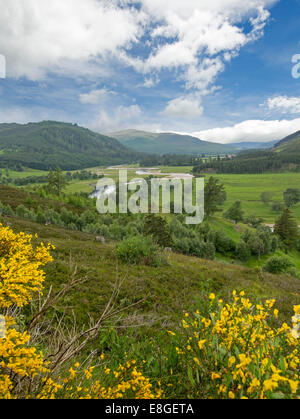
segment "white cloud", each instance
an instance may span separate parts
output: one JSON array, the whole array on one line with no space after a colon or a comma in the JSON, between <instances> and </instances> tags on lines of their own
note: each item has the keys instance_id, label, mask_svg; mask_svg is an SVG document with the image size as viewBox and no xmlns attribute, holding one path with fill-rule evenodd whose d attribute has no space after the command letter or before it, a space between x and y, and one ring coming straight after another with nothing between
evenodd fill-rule
<instances>
[{"instance_id":1,"label":"white cloud","mask_svg":"<svg viewBox=\"0 0 300 419\"><path fill-rule=\"evenodd\" d=\"M160 81L158 77L156 76L157 77L153 77L145 78L145 80L143 86L143 87L150 88L151 88L157 85Z\"/></svg>"},{"instance_id":2,"label":"white cloud","mask_svg":"<svg viewBox=\"0 0 300 419\"><path fill-rule=\"evenodd\" d=\"M203 114L203 108L200 101L195 98L185 97L181 97L170 101L167 106L163 113L169 116L178 117L185 119L193 119L198 117Z\"/></svg>"},{"instance_id":3,"label":"white cloud","mask_svg":"<svg viewBox=\"0 0 300 419\"><path fill-rule=\"evenodd\" d=\"M86 72L89 63L106 55L117 53L119 48L129 47L140 35L140 24L143 19L142 14L131 8L119 8L116 0L53 0L49 1L39 0L0 0L0 53L6 56L8 76L13 77L26 77L33 80L43 78L47 72L72 71Z\"/></svg>"},{"instance_id":4,"label":"white cloud","mask_svg":"<svg viewBox=\"0 0 300 419\"><path fill-rule=\"evenodd\" d=\"M20 78L25 77L31 80L43 80L50 74L63 74L71 77L81 75L95 78L100 77L105 73L113 82L111 73L116 67L116 61L123 66L130 66L145 77L144 87L152 88L165 78L159 74L162 70L174 71L167 76L184 83L185 89L193 91L177 99L178 92L166 106L165 115L173 115L191 119L199 117L203 112L201 98L215 89L218 76L225 70L226 64L239 54L240 48L262 36L270 14L268 10L277 0L89 0L0 0L0 53L6 57L8 77ZM79 101L84 104L98 104L109 94L100 89L79 95ZM97 121L107 127L114 117L106 112L101 111ZM117 121L121 122L118 108L114 113ZM118 83L122 83L122 77L118 77ZM138 47L132 52L133 45Z\"/></svg>"},{"instance_id":5,"label":"white cloud","mask_svg":"<svg viewBox=\"0 0 300 419\"><path fill-rule=\"evenodd\" d=\"M222 143L224 144L232 142L266 142L276 140L280 140L289 135L299 130L300 130L300 117L299 119L289 120L276 120L272 121L254 120L245 121L230 127L216 128L192 133L192 135L203 140L214 142Z\"/></svg>"},{"instance_id":6,"label":"white cloud","mask_svg":"<svg viewBox=\"0 0 300 419\"><path fill-rule=\"evenodd\" d=\"M105 88L101 89L95 90L93 90L88 93L82 94L79 95L79 99L82 104L97 104L102 100L106 100L110 95L114 95L116 93L111 91L110 91Z\"/></svg>"},{"instance_id":7,"label":"white cloud","mask_svg":"<svg viewBox=\"0 0 300 419\"><path fill-rule=\"evenodd\" d=\"M265 9L278 0L249 0L245 3L238 0L138 0L134 1L124 0L53 0L49 2L41 0L0 0L0 52L6 56L8 64L8 75L12 77L27 77L31 79L41 79L49 72L79 72L84 73L88 72L92 63L96 66L91 70L96 73L99 68L99 61L112 57L117 58L134 67L137 71L146 73L167 68L181 69L188 88L206 89L224 68L224 63L237 54L240 48L261 35L270 13ZM150 30L151 35L147 42L150 52L144 59L144 52L135 58L130 57L130 48L135 43L145 46L145 34ZM243 24L247 18L252 28L247 34L243 28ZM138 4L142 7L138 11L133 4Z\"/></svg>"},{"instance_id":8,"label":"white cloud","mask_svg":"<svg viewBox=\"0 0 300 419\"><path fill-rule=\"evenodd\" d=\"M215 80L219 73L225 69L225 63L231 60L243 46L263 35L263 31L270 15L266 9L278 0L249 0L245 3L238 0L163 0L141 0L145 14L151 15L155 26L152 32L153 42L158 41L158 46L154 48L146 60L136 59L127 60L138 70L145 72L164 69L180 69L184 72L182 76L188 89L195 88L206 94L209 87ZM246 19L250 22L251 30L246 33L243 26Z\"/></svg>"},{"instance_id":9,"label":"white cloud","mask_svg":"<svg viewBox=\"0 0 300 419\"><path fill-rule=\"evenodd\" d=\"M138 105L133 105L128 107L124 106L120 106L110 113L102 109L93 122L90 124L91 128L100 133L116 131L120 129L126 128L130 128L130 126L138 124L143 111L141 109Z\"/></svg>"},{"instance_id":10,"label":"white cloud","mask_svg":"<svg viewBox=\"0 0 300 419\"><path fill-rule=\"evenodd\" d=\"M286 114L288 113L295 114L300 113L300 97L299 97L298 97L276 96L278 97L269 98L266 103L267 107L271 110L279 111Z\"/></svg>"}]
</instances>

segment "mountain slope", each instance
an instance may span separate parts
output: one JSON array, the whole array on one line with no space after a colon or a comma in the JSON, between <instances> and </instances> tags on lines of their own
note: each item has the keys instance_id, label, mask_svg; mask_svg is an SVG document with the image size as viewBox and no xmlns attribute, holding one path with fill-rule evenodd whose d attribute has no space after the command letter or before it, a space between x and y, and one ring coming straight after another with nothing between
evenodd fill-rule
<instances>
[{"instance_id":1,"label":"mountain slope","mask_svg":"<svg viewBox=\"0 0 300 419\"><path fill-rule=\"evenodd\" d=\"M300 131L298 131L293 134L283 139L279 142L276 145L274 149L276 152L283 153L300 153Z\"/></svg>"},{"instance_id":2,"label":"mountain slope","mask_svg":"<svg viewBox=\"0 0 300 419\"><path fill-rule=\"evenodd\" d=\"M11 167L19 164L31 168L45 170L59 166L64 170L73 170L102 165L119 164L132 162L137 160L137 154L120 144L116 139L107 137L93 132L87 129L71 124L56 122L46 121L39 123L30 123L26 125L12 124L0 124L0 166L4 167L7 166Z\"/></svg>"},{"instance_id":3,"label":"mountain slope","mask_svg":"<svg viewBox=\"0 0 300 419\"><path fill-rule=\"evenodd\" d=\"M131 130L127 130L109 134L111 137L115 138L125 146L140 152L162 154L186 154L184 155L201 154L213 155L220 154L230 154L236 152L236 148L232 145L225 145L203 141L191 136L172 133L156 133L158 134L143 131Z\"/></svg>"},{"instance_id":4,"label":"mountain slope","mask_svg":"<svg viewBox=\"0 0 300 419\"><path fill-rule=\"evenodd\" d=\"M237 174L250 173L254 174L261 173L287 171L294 170L292 171L300 172L300 131L299 131L279 141L273 148L262 150L243 150L238 155L231 159L220 161L215 161L204 163L199 163L194 169L194 173L197 173L214 170L218 173L233 173Z\"/></svg>"},{"instance_id":5,"label":"mountain slope","mask_svg":"<svg viewBox=\"0 0 300 419\"><path fill-rule=\"evenodd\" d=\"M274 147L279 142L276 140L269 142L248 142L234 143L230 143L230 145L238 149L238 150L242 150L261 149L268 149Z\"/></svg>"}]
</instances>

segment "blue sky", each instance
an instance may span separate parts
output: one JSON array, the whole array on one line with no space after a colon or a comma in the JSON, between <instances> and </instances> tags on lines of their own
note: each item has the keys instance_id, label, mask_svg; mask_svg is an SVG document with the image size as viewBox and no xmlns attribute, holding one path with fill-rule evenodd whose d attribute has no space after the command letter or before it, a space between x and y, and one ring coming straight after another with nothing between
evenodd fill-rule
<instances>
[{"instance_id":1,"label":"blue sky","mask_svg":"<svg viewBox=\"0 0 300 419\"><path fill-rule=\"evenodd\" d=\"M77 123L102 133L132 128L154 131L171 131L191 134L206 140L219 142L268 141L279 139L300 129L300 79L291 75L294 66L294 76L299 74L295 66L300 58L300 0L173 0L53 0L49 2L38 0L0 0L0 54L6 58L6 78L0 78L0 122L15 122L24 123L45 120L57 120Z\"/></svg>"}]
</instances>

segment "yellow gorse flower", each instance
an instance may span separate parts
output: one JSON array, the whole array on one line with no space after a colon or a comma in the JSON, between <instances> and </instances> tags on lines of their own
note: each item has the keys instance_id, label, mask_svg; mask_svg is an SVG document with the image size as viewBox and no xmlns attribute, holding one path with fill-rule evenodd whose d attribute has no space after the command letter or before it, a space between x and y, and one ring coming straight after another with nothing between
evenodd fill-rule
<instances>
[{"instance_id":1,"label":"yellow gorse flower","mask_svg":"<svg viewBox=\"0 0 300 419\"><path fill-rule=\"evenodd\" d=\"M295 315L292 319L293 328L285 323L278 329L273 328L268 320L278 317L279 313L278 309L274 308L276 302L273 298L268 300L263 304L254 304L246 297L244 292L233 291L233 303L226 304L210 297L210 306L213 311L206 317L199 315L199 312L185 321L184 328L185 335L188 340L188 351L184 348L178 348L177 353L182 355L182 362L186 363L189 369L193 364L193 370L198 370L188 374L198 376L202 386L206 385L206 393L211 398L247 398L273 398L278 394L285 398L300 398L300 306L294 306Z\"/></svg>"},{"instance_id":2,"label":"yellow gorse flower","mask_svg":"<svg viewBox=\"0 0 300 419\"><path fill-rule=\"evenodd\" d=\"M68 371L68 376L58 377L55 381L49 377L48 363L45 362L42 352L38 352L36 348L30 346L30 337L27 333L16 330L14 319L5 316L6 329L5 337L0 339L0 399L9 399L17 397L14 392L16 382L23 383L22 397L27 398L50 399L60 398L101 399L135 398L148 399L161 398L162 394L160 387L154 392L149 379L137 370L135 359L129 362L113 371L109 368L105 368L105 374L110 377L111 386L102 385L100 381L94 379L94 366L84 370L85 386L82 385L82 375L80 371L80 365L77 361ZM23 233L15 234L11 229L4 227L0 223L0 312L13 307L22 307L30 302L35 293L42 293L45 274L41 268L53 259L49 253L53 246L41 244L34 248L31 243L32 237ZM29 391L35 381L37 392L33 394ZM99 357L104 360L104 353ZM24 385L28 382L28 386Z\"/></svg>"}]
</instances>

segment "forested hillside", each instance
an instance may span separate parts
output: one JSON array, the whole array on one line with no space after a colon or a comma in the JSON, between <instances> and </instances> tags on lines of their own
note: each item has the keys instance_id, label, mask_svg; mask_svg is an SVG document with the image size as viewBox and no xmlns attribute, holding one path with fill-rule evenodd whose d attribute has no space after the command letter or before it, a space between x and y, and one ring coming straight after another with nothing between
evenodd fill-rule
<instances>
[{"instance_id":1,"label":"forested hillside","mask_svg":"<svg viewBox=\"0 0 300 419\"><path fill-rule=\"evenodd\" d=\"M7 167L24 166L35 169L46 170L58 166L65 170L73 170L102 165L106 165L133 162L137 160L137 153L128 149L122 145L115 139L104 136L73 124L46 121L39 123L30 123L26 125L12 124L0 124L0 167Z\"/></svg>"},{"instance_id":2,"label":"forested hillside","mask_svg":"<svg viewBox=\"0 0 300 419\"><path fill-rule=\"evenodd\" d=\"M147 153L156 153L161 155L173 153L172 154L199 155L206 154L204 155L228 154L236 152L238 150L232 145L217 144L213 142L203 141L197 138L187 135L179 135L175 133L155 133L133 130L128 130L110 134L114 138L120 141L124 145L134 150Z\"/></svg>"},{"instance_id":3,"label":"forested hillside","mask_svg":"<svg viewBox=\"0 0 300 419\"><path fill-rule=\"evenodd\" d=\"M213 160L206 162L197 164L194 168L194 173L199 173L213 170L219 173L226 173L241 174L246 173L255 174L259 174L267 172L278 172L282 170L289 170L300 171L300 132L296 133L283 139L271 149L267 150L250 150L242 152L235 157L221 160Z\"/></svg>"}]
</instances>

